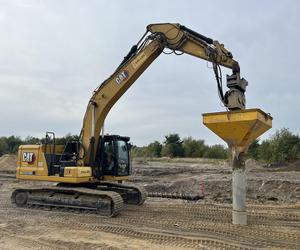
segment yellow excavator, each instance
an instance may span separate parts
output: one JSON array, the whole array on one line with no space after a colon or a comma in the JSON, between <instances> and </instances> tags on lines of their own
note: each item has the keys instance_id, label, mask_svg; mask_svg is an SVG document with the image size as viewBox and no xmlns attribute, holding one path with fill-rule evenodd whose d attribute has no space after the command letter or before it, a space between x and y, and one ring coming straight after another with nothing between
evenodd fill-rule
<instances>
[{"instance_id":1,"label":"yellow excavator","mask_svg":"<svg viewBox=\"0 0 300 250\"><path fill-rule=\"evenodd\" d=\"M117 215L121 210L124 203L140 205L146 200L146 193L144 189L135 185L129 185L121 182L128 179L131 172L130 149L129 137L104 134L104 121L111 108L126 91L158 56L162 53L187 54L203 59L212 63L212 67L217 81L217 88L220 99L226 108L230 110L245 109L245 93L247 81L240 77L240 70L238 62L234 60L232 54L224 46L217 41L200 34L180 24L162 23L148 25L145 33L137 44L133 46L113 74L95 89L87 107L83 122L83 126L78 140L68 142L64 145L57 145L55 141L55 134L47 131L44 143L39 145L21 145L18 150L17 169L16 178L24 180L32 180L54 182L58 185L16 189L12 194L11 199L14 204L21 207L42 206L89 210L93 210L102 215L109 216ZM224 95L222 85L221 65L232 70L232 75L227 75L227 85L229 89ZM169 52L164 51L169 48Z\"/></svg>"}]
</instances>

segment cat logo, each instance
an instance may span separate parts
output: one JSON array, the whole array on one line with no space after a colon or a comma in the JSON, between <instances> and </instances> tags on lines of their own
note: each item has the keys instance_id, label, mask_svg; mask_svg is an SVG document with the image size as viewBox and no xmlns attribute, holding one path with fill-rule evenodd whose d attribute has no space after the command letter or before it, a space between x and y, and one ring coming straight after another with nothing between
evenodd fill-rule
<instances>
[{"instance_id":1,"label":"cat logo","mask_svg":"<svg viewBox=\"0 0 300 250\"><path fill-rule=\"evenodd\" d=\"M25 152L23 153L23 157L22 161L25 162L27 162L29 164L33 164L35 160L35 154L32 152Z\"/></svg>"},{"instance_id":2,"label":"cat logo","mask_svg":"<svg viewBox=\"0 0 300 250\"><path fill-rule=\"evenodd\" d=\"M115 80L117 84L120 84L128 78L129 74L129 72L125 70L123 71L117 76Z\"/></svg>"}]
</instances>

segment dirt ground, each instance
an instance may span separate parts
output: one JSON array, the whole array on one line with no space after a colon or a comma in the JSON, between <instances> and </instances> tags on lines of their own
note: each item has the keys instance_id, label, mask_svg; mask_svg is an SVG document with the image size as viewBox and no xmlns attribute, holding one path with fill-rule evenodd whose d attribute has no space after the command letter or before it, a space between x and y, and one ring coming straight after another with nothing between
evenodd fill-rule
<instances>
[{"instance_id":1,"label":"dirt ground","mask_svg":"<svg viewBox=\"0 0 300 250\"><path fill-rule=\"evenodd\" d=\"M189 201L155 198L150 198L141 206L126 205L122 213L116 217L112 218L103 217L96 214L59 209L17 208L10 203L10 195L13 189L19 187L29 187L42 183L16 180L12 174L15 168L15 157L11 156L0 157L0 249L256 249L260 248L269 249L299 249L300 235L300 175L299 166L287 167L265 168L250 159L247 163L247 175L248 181L247 200L248 204L247 208L249 225L243 227L231 224L231 169L228 162L202 159L171 160L165 159L159 161L155 160L150 161L141 159L134 161L131 181L143 185L149 193L205 193L205 198L198 201Z\"/></svg>"},{"instance_id":2,"label":"dirt ground","mask_svg":"<svg viewBox=\"0 0 300 250\"><path fill-rule=\"evenodd\" d=\"M207 159L168 159L157 161L152 161L140 159L135 161L133 165L133 173L131 180L143 185L148 192L163 193L204 194L205 198L201 203L219 202L228 204L232 202L231 186L232 182L232 171L228 161L224 161ZM274 203L295 203L300 201L300 165L284 166L266 168L251 159L246 161L247 187L247 198L249 202L259 204Z\"/></svg>"}]
</instances>

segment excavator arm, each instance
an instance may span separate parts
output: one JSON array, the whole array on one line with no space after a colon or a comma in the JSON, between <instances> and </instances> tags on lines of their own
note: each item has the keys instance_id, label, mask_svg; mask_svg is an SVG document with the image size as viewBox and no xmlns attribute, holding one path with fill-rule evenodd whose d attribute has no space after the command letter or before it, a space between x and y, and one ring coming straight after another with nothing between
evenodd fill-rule
<instances>
[{"instance_id":1,"label":"excavator arm","mask_svg":"<svg viewBox=\"0 0 300 250\"><path fill-rule=\"evenodd\" d=\"M84 117L81 138L83 146L87 152L84 157L82 162L78 162L78 166L84 164L93 167L94 163L96 149L106 116L116 102L157 57L167 48L176 53L186 53L199 58L212 62L214 71L218 85L218 90L220 98L224 105L230 110L237 109L245 109L245 99L244 94L247 85L247 81L240 78L240 70L238 62L234 60L231 53L223 47L224 45L210 38L206 37L179 24L164 23L162 24L152 24L147 26L147 31L137 44L132 47L130 51L113 74L100 85L94 92L90 100ZM232 69L232 75L227 77L227 85L229 89L224 96L222 88L222 80L220 66L223 66Z\"/></svg>"},{"instance_id":2,"label":"excavator arm","mask_svg":"<svg viewBox=\"0 0 300 250\"><path fill-rule=\"evenodd\" d=\"M238 62L234 61L232 55L229 51L225 49L223 44L221 44L217 41L200 34L182 25L178 24L170 24L167 23L163 24L151 24L147 26L147 30L153 33L159 33L164 34L166 41L166 47L174 51L180 51L191 55L223 66L232 69L236 74L240 71Z\"/></svg>"}]
</instances>

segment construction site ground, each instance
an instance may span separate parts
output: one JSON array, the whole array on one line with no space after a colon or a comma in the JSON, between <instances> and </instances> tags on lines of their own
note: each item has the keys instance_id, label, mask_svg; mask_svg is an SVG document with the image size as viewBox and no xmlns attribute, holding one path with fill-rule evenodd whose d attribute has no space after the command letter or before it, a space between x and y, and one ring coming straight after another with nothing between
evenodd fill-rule
<instances>
[{"instance_id":1,"label":"construction site ground","mask_svg":"<svg viewBox=\"0 0 300 250\"><path fill-rule=\"evenodd\" d=\"M299 165L264 167L251 160L247 160L247 178L248 182L247 197L248 226L231 225L231 169L228 162L218 160L196 159L154 159L150 160L138 159L133 162L133 174L130 181L144 186L148 192L157 195L165 193L182 194L195 194L200 193L205 195L204 199L197 201L186 201L178 199L149 198L142 206L125 205L124 209L119 216L111 218L103 217L93 213L68 210L43 208L39 207L25 208L18 208L10 203L10 196L14 188L47 185L54 183L22 181L14 179L15 163L15 157L6 155L0 158L0 249L260 249L300 249L300 173Z\"/></svg>"}]
</instances>

